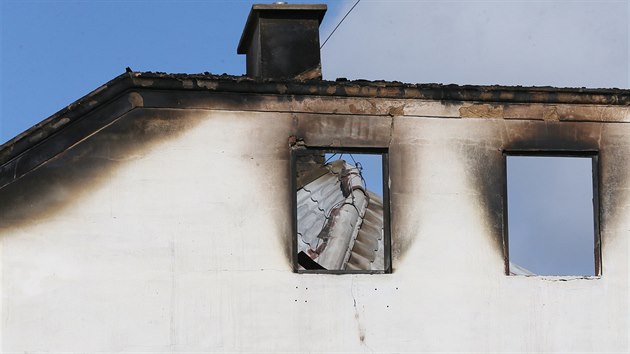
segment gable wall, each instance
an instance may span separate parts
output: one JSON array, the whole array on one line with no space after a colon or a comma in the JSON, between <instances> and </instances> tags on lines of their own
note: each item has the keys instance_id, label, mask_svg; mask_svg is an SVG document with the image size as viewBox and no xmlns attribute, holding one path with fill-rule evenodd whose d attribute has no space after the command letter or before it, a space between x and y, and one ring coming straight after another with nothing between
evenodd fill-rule
<instances>
[{"instance_id":1,"label":"gable wall","mask_svg":"<svg viewBox=\"0 0 630 354\"><path fill-rule=\"evenodd\" d=\"M2 280L2 351L214 352L375 351L627 351L629 327L628 254L630 192L630 128L625 108L564 105L552 115L548 106L451 104L434 101L345 99L336 101L317 97L273 97L238 103L233 96L173 93L169 100L158 100L158 92L133 92L136 107L57 157L0 190L0 229ZM296 274L291 271L291 222L288 138L295 134L311 146L374 146L390 148L390 168L393 274L380 275L328 275ZM602 275L599 279L564 279L504 276L502 187L503 149L518 148L597 149L600 155ZM596 110L600 115L589 120L587 113Z\"/></svg>"}]
</instances>

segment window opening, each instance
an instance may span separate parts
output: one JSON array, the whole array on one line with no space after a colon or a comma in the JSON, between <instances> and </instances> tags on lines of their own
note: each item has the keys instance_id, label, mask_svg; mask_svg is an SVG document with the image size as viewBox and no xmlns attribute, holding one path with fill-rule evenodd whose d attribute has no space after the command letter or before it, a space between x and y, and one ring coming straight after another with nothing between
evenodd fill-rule
<instances>
[{"instance_id":1,"label":"window opening","mask_svg":"<svg viewBox=\"0 0 630 354\"><path fill-rule=\"evenodd\" d=\"M389 246L387 188L386 151L328 150L303 149L294 151L293 172L295 200L295 236L294 248L297 272L372 273L388 272L390 268Z\"/></svg>"},{"instance_id":2,"label":"window opening","mask_svg":"<svg viewBox=\"0 0 630 354\"><path fill-rule=\"evenodd\" d=\"M507 155L506 160L507 186L507 222L508 268L511 275L586 276L600 275L599 265L600 253L597 214L597 189L596 176L597 156L573 156Z\"/></svg>"}]
</instances>

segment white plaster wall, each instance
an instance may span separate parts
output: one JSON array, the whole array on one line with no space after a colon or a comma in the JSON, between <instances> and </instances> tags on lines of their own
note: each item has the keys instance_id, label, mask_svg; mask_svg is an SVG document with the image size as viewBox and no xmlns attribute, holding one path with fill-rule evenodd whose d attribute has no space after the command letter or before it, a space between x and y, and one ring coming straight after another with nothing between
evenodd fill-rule
<instances>
[{"instance_id":1,"label":"white plaster wall","mask_svg":"<svg viewBox=\"0 0 630 354\"><path fill-rule=\"evenodd\" d=\"M409 211L394 220L394 234L417 233L412 248L397 266L400 272L409 272L428 282L436 298L424 299L432 310L438 313L425 337L416 342L422 349L456 351L577 352L626 352L628 347L628 294L627 241L630 231L627 227L627 214L607 218L607 225L602 225L603 243L603 276L598 279L571 279L564 281L551 277L516 277L504 275L502 254L496 250L490 237L486 214L480 213L480 191L471 179L470 162L466 163L466 151L474 147L500 155L508 126L516 123L504 120L472 119L466 120L397 118L393 154L400 150L401 165L414 167L414 180L398 181L411 187L393 187L392 199L402 198L409 205ZM625 136L630 131L627 127L617 125L609 130ZM625 143L614 146L621 154L630 152L629 145ZM420 305L413 314L419 327ZM626 197L624 206L630 202Z\"/></svg>"},{"instance_id":2,"label":"white plaster wall","mask_svg":"<svg viewBox=\"0 0 630 354\"><path fill-rule=\"evenodd\" d=\"M488 150L499 144L505 121L396 117L390 159L405 170L391 170L392 235L401 250L395 253L393 275L320 275L292 273L287 248L291 238L291 225L287 136L291 135L291 114L200 111L187 112L188 118L200 121L194 128L154 146L126 162L62 211L14 228L1 230L2 352L415 352L454 351L477 352L567 351L628 352L628 213L620 214L605 227L605 234L615 234L603 249L603 275L600 279L563 281L504 276L503 256L488 233L490 229L462 152L468 145L483 141Z\"/></svg>"}]
</instances>

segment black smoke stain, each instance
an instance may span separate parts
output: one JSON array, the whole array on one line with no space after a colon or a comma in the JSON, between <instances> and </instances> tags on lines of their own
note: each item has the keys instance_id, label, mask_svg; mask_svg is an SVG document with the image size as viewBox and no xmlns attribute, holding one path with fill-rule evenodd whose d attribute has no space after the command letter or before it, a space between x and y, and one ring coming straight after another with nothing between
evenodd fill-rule
<instances>
[{"instance_id":1,"label":"black smoke stain","mask_svg":"<svg viewBox=\"0 0 630 354\"><path fill-rule=\"evenodd\" d=\"M96 133L45 162L35 169L0 190L0 229L16 228L37 222L63 212L66 207L80 202L81 198L95 190L109 179L117 169L134 161L136 157L147 153L152 146L166 142L195 127L202 119L183 113L164 110L152 110L136 109L100 131L95 127Z\"/></svg>"}]
</instances>

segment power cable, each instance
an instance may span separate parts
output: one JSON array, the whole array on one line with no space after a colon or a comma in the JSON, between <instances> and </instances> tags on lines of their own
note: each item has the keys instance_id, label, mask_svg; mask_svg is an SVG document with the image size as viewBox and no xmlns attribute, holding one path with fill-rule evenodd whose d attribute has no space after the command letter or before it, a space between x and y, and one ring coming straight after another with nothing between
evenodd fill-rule
<instances>
[{"instance_id":1,"label":"power cable","mask_svg":"<svg viewBox=\"0 0 630 354\"><path fill-rule=\"evenodd\" d=\"M340 21L335 27L320 47L321 50L323 47L335 32L341 24L346 18L353 10L358 4L361 0L357 0L355 3L343 17Z\"/></svg>"}]
</instances>

